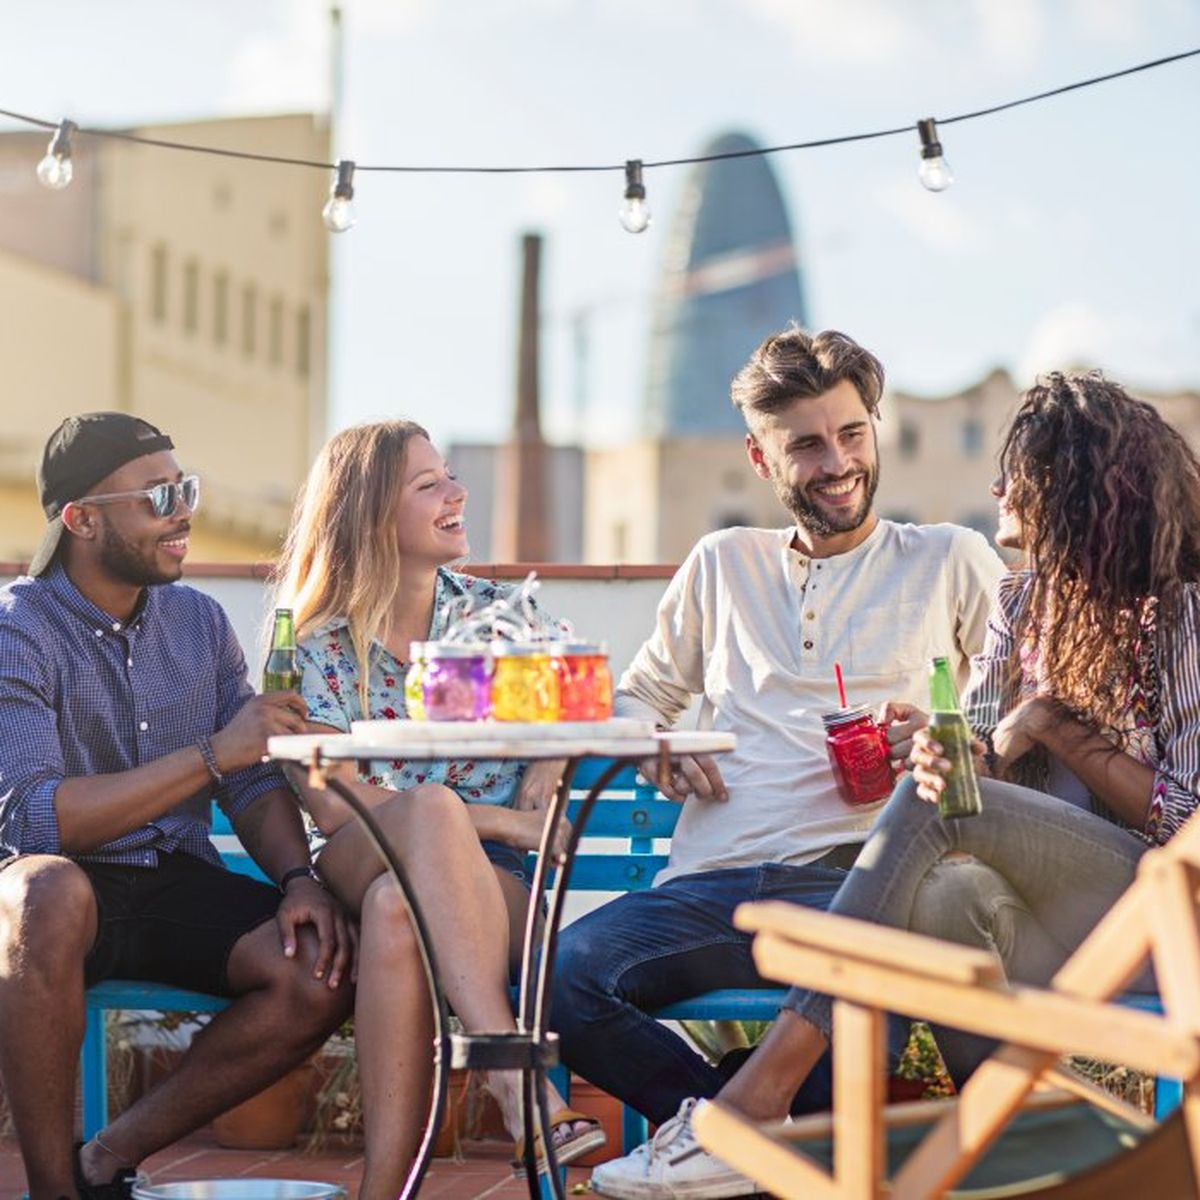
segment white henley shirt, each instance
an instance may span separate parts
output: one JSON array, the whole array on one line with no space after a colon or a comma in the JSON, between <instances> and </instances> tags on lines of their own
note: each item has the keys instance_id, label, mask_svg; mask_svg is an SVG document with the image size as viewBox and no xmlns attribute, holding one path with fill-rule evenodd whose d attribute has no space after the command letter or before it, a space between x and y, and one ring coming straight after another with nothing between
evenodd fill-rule
<instances>
[{"instance_id":1,"label":"white henley shirt","mask_svg":"<svg viewBox=\"0 0 1200 1200\"><path fill-rule=\"evenodd\" d=\"M882 802L851 808L841 799L829 764L821 715L839 708L834 663L841 662L849 703L877 706L888 700L907 701L928 709L928 659L949 656L962 690L970 656L982 648L988 610L1004 565L981 534L955 525L916 526L880 520L867 539L847 553L814 560L792 548L796 529L732 528L701 538L670 583L658 608L656 628L622 677L616 695L615 715L650 719L671 727L697 694L702 696L698 727L736 733L738 749L717 759L730 798L725 802L688 798L674 833L669 863L654 882L703 871L771 863L806 864L836 846L863 841Z\"/></svg>"}]
</instances>

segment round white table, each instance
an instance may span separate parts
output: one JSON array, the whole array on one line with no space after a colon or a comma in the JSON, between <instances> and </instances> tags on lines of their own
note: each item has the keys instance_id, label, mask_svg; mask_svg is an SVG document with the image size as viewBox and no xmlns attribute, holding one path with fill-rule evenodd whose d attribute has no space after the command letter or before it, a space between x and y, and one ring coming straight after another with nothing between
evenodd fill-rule
<instances>
[{"instance_id":1,"label":"round white table","mask_svg":"<svg viewBox=\"0 0 1200 1200\"><path fill-rule=\"evenodd\" d=\"M332 789L356 814L402 890L421 946L434 1013L434 1083L429 1123L401 1196L414 1196L427 1168L445 1104L447 1068L520 1069L524 1077L524 1125L540 1131L551 1187L557 1200L565 1198L552 1143L545 1071L558 1062L557 1039L548 1029L548 996L556 942L573 859L593 804L614 776L627 765L653 759L659 779L677 756L723 753L735 748L734 734L700 731L655 732L645 723L625 719L590 723L534 724L386 721L357 722L350 734L272 737L267 752L291 776L306 767L309 785ZM339 763L408 760L474 759L563 760L567 763L547 813L534 875L525 931L516 1034L451 1035L434 955L420 909L400 862L365 805L330 768ZM583 801L562 855L550 854L556 828L566 813L574 770L585 757L614 760L595 780ZM531 1198L540 1197L534 1137L525 1137L524 1164ZM538 955L539 904L552 866L557 868L547 907Z\"/></svg>"}]
</instances>

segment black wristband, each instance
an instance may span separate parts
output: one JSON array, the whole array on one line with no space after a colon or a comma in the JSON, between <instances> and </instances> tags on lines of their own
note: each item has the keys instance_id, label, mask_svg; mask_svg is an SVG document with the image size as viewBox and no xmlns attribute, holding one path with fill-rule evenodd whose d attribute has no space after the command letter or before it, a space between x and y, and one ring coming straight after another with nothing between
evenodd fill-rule
<instances>
[{"instance_id":1,"label":"black wristband","mask_svg":"<svg viewBox=\"0 0 1200 1200\"><path fill-rule=\"evenodd\" d=\"M287 885L294 879L305 877L309 878L320 885L321 881L316 869L311 865L306 865L293 868L284 873L278 882L280 892L286 892Z\"/></svg>"}]
</instances>

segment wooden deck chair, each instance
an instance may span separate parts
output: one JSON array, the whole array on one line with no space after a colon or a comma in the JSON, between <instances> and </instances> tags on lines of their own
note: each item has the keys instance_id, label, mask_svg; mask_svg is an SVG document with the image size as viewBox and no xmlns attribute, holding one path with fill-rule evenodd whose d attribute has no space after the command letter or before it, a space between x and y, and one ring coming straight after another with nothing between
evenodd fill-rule
<instances>
[{"instance_id":1,"label":"wooden deck chair","mask_svg":"<svg viewBox=\"0 0 1200 1200\"><path fill-rule=\"evenodd\" d=\"M780 902L741 905L734 916L738 927L755 931L754 957L761 975L833 996L834 1102L832 1117L759 1127L715 1102L700 1106L693 1119L699 1143L778 1196L809 1200L923 1200L948 1194L970 1196L1109 1197L1196 1198L1200 1167L1200 821L1197 815L1170 842L1143 856L1135 881L1044 989L1005 983L997 960L985 952ZM1002 1042L953 1100L887 1110L884 1105L884 1010L955 1026ZM1063 1054L1084 1055L1183 1080L1181 1109L1160 1126L1059 1067ZM1163 1002L1161 1015L1132 1011L1113 1002L1150 958Z\"/></svg>"}]
</instances>

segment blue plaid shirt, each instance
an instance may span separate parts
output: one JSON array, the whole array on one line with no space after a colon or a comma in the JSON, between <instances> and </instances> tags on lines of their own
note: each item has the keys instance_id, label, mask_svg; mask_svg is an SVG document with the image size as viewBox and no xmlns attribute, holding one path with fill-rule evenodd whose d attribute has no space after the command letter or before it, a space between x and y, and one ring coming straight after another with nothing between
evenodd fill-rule
<instances>
[{"instance_id":1,"label":"blue plaid shirt","mask_svg":"<svg viewBox=\"0 0 1200 1200\"><path fill-rule=\"evenodd\" d=\"M124 772L191 745L223 728L252 694L242 652L221 605L203 593L179 584L145 588L138 609L128 622L117 621L81 595L59 564L41 578L22 577L0 590L0 857L15 853L62 853L55 803L58 785L66 778ZM211 787L206 786L164 815L79 858L84 860L154 867L159 852L182 851L219 865L220 857L209 838ZM263 793L286 785L275 768L257 765L228 776L215 797L231 819Z\"/></svg>"}]
</instances>

